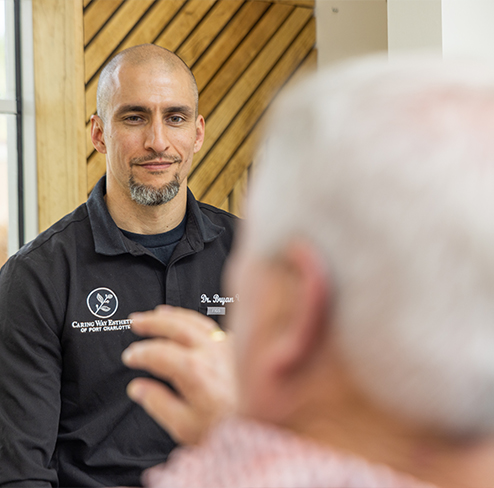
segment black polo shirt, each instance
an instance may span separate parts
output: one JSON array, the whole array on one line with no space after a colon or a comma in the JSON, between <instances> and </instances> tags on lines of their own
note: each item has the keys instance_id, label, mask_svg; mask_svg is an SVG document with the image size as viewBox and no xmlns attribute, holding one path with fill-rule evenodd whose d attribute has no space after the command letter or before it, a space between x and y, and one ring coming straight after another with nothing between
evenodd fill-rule
<instances>
[{"instance_id":1,"label":"black polo shirt","mask_svg":"<svg viewBox=\"0 0 494 488\"><path fill-rule=\"evenodd\" d=\"M110 216L104 201L106 181L102 178L86 202L24 247L6 263L0 272L0 483L24 482L24 486L93 486L138 485L142 470L165 460L175 443L142 409L127 398L125 388L129 381L140 374L125 367L120 358L122 351L138 337L131 332L128 317L131 312L149 310L162 303L193 309L219 319L238 297L223 297L220 286L223 265L231 247L236 218L226 212L196 201L189 190L187 197L187 216L184 235L175 248L168 264L164 264L149 250L123 235Z\"/></svg>"}]
</instances>

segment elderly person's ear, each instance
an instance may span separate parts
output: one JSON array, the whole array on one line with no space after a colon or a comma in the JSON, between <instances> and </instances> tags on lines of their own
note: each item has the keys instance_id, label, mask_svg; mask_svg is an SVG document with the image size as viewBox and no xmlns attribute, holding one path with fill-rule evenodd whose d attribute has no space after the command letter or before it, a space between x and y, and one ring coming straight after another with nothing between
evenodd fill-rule
<instances>
[{"instance_id":1,"label":"elderly person's ear","mask_svg":"<svg viewBox=\"0 0 494 488\"><path fill-rule=\"evenodd\" d=\"M304 241L297 241L287 245L273 264L272 273L276 282L271 289L275 296L270 298L279 305L273 312L271 319L273 328L271 350L273 365L280 374L289 373L295 370L311 356L314 349L327 333L330 293L330 285L323 261L318 252L312 245Z\"/></svg>"}]
</instances>

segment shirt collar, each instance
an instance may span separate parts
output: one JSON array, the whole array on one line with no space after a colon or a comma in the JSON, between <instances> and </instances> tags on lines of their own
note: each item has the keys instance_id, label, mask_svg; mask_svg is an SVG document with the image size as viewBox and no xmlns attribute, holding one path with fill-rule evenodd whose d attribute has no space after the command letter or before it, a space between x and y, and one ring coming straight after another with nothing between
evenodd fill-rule
<instances>
[{"instance_id":1,"label":"shirt collar","mask_svg":"<svg viewBox=\"0 0 494 488\"><path fill-rule=\"evenodd\" d=\"M106 176L103 176L94 187L87 201L87 207L95 244L95 251L100 254L107 255L117 255L127 253L135 255L148 254L144 247L125 237L114 222L109 212L104 199L106 192ZM204 244L217 238L225 229L221 226L214 224L201 210L199 204L189 189L187 189L187 218L185 236L193 252L198 252L204 248Z\"/></svg>"},{"instance_id":2,"label":"shirt collar","mask_svg":"<svg viewBox=\"0 0 494 488\"><path fill-rule=\"evenodd\" d=\"M224 227L214 224L205 213L201 211L199 204L193 195L189 187L187 190L187 210L188 214L186 230L187 237L194 251L198 252L204 248L204 244L215 240L225 229Z\"/></svg>"}]
</instances>

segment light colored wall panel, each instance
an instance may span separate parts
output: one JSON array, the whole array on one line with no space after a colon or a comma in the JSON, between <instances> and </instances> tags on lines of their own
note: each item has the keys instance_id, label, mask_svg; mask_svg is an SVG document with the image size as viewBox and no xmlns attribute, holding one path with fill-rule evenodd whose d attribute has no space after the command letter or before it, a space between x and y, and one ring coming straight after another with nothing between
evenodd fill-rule
<instances>
[{"instance_id":1,"label":"light colored wall panel","mask_svg":"<svg viewBox=\"0 0 494 488\"><path fill-rule=\"evenodd\" d=\"M83 0L33 0L34 77L35 85L39 219L39 227L42 231L84 201L87 195L84 122L84 63L83 40Z\"/></svg>"},{"instance_id":2,"label":"light colored wall panel","mask_svg":"<svg viewBox=\"0 0 494 488\"><path fill-rule=\"evenodd\" d=\"M441 0L389 0L388 5L388 42L389 56L392 57L398 54L409 51L426 50L432 53L442 54L442 11Z\"/></svg>"},{"instance_id":3,"label":"light colored wall panel","mask_svg":"<svg viewBox=\"0 0 494 488\"><path fill-rule=\"evenodd\" d=\"M319 65L321 66L352 57L387 50L387 7L386 0L316 0L316 23L318 58Z\"/></svg>"},{"instance_id":4,"label":"light colored wall panel","mask_svg":"<svg viewBox=\"0 0 494 488\"><path fill-rule=\"evenodd\" d=\"M442 2L443 57L475 57L491 61L494 61L494 0L449 0Z\"/></svg>"}]
</instances>

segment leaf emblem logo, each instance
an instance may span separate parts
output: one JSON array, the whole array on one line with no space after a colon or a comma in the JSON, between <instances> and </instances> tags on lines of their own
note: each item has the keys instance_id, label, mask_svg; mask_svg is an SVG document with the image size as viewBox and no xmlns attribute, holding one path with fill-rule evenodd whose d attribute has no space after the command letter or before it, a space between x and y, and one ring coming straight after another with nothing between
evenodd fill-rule
<instances>
[{"instance_id":1,"label":"leaf emblem logo","mask_svg":"<svg viewBox=\"0 0 494 488\"><path fill-rule=\"evenodd\" d=\"M118 310L118 299L113 291L108 288L100 287L90 292L87 298L87 305L91 313L97 317L102 318L107 318L112 316Z\"/></svg>"}]
</instances>

